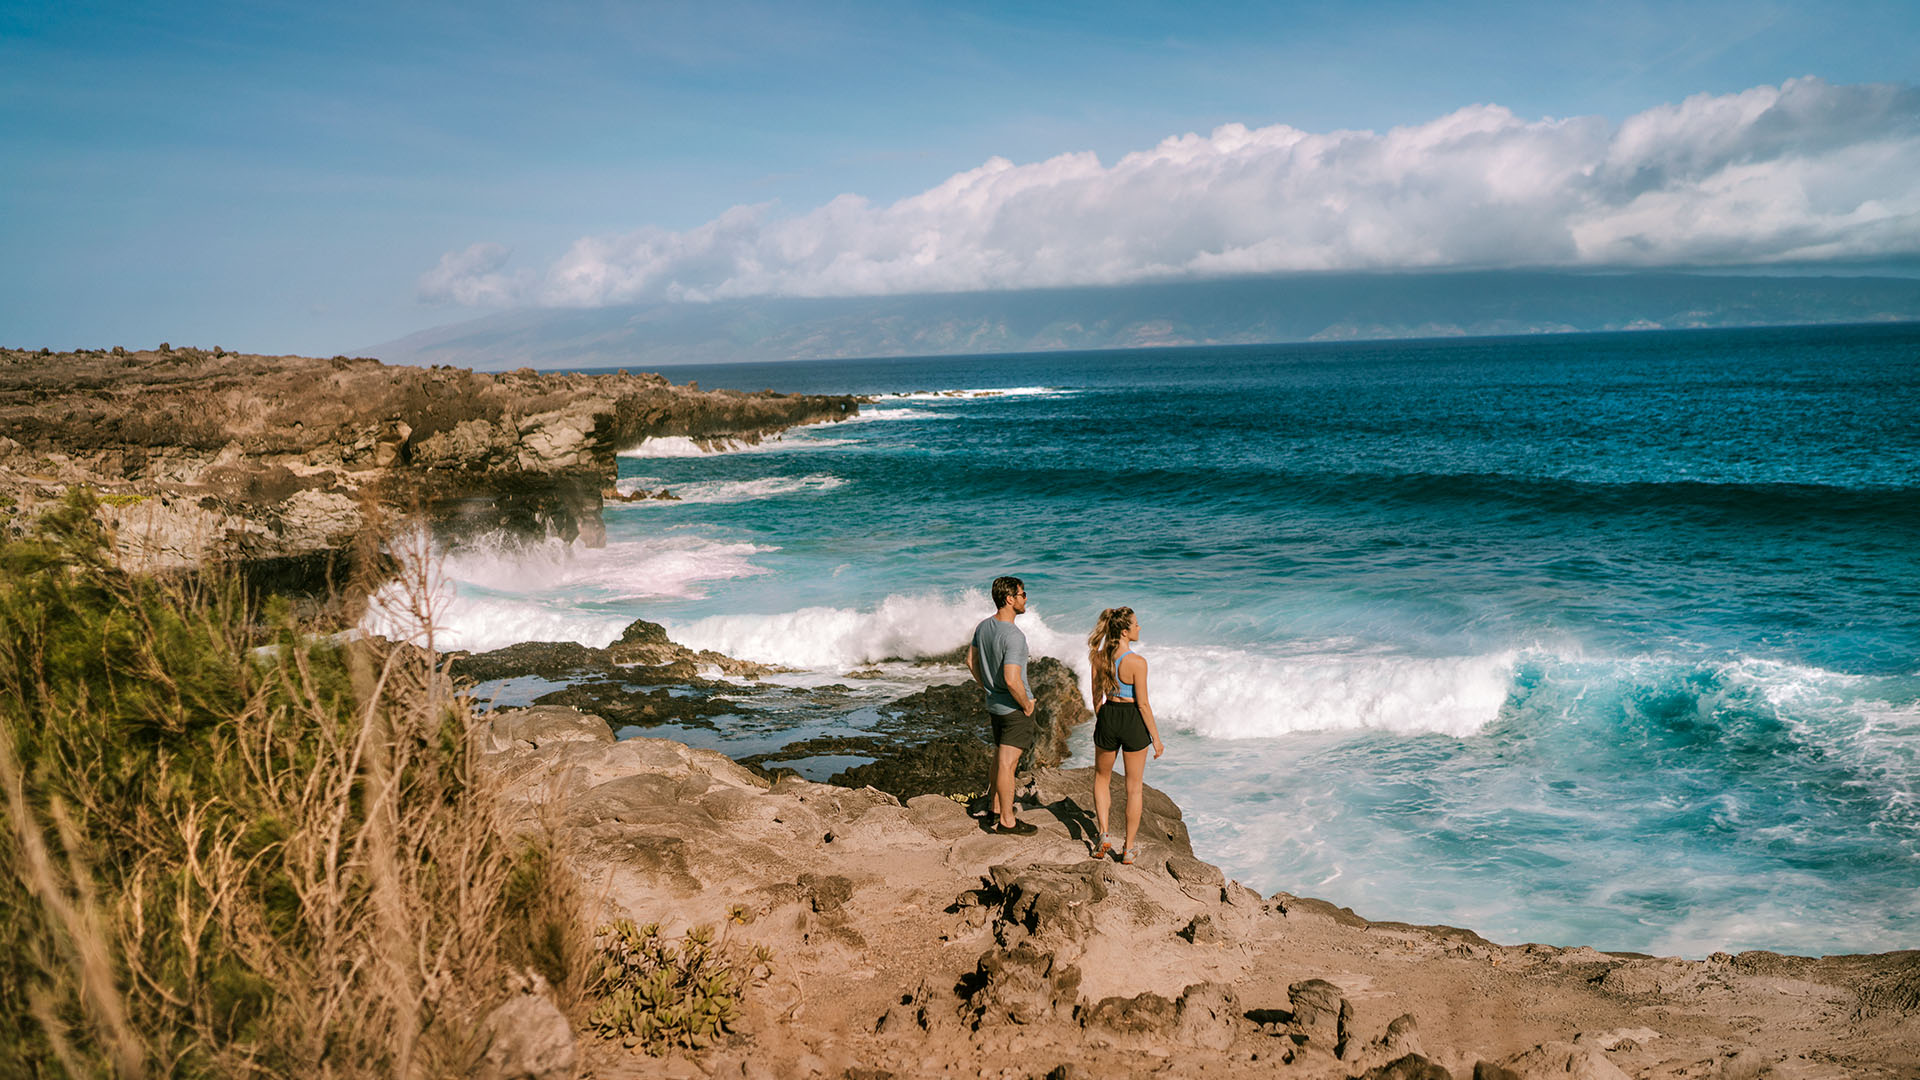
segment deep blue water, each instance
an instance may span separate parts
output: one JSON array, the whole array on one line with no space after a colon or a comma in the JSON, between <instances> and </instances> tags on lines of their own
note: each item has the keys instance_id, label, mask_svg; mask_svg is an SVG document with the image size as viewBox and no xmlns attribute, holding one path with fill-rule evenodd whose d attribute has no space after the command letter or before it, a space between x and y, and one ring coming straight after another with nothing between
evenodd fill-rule
<instances>
[{"instance_id":1,"label":"deep blue water","mask_svg":"<svg viewBox=\"0 0 1920 1080\"><path fill-rule=\"evenodd\" d=\"M626 485L674 490L684 501L611 507L607 550L558 559L475 555L459 565L468 627L498 636L604 638L642 614L695 644L836 673L870 660L950 649L985 612L981 590L997 573L1021 574L1033 599L1023 623L1037 650L1075 660L1097 610L1121 602L1137 609L1169 752L1147 775L1186 807L1200 851L1255 887L1321 895L1377 916L1468 925L1492 937L1695 954L1743 946L1822 952L1920 947L1920 423L1920 327L1882 326L1163 350L666 369L670 379L746 389L883 394L860 421L803 430L755 449L707 454L659 443L621 461Z\"/></svg>"}]
</instances>

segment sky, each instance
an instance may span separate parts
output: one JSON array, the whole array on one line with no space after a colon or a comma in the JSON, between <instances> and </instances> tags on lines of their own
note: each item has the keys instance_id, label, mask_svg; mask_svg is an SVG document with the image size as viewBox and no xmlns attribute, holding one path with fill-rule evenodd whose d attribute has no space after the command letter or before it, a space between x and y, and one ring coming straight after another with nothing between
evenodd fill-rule
<instances>
[{"instance_id":1,"label":"sky","mask_svg":"<svg viewBox=\"0 0 1920 1080\"><path fill-rule=\"evenodd\" d=\"M1889 2L1080 4L710 3L24 3L0 0L0 345L56 348L177 344L333 355L507 307L1034 287L1275 271L1494 267L1861 266L1920 257L1920 3Z\"/></svg>"}]
</instances>

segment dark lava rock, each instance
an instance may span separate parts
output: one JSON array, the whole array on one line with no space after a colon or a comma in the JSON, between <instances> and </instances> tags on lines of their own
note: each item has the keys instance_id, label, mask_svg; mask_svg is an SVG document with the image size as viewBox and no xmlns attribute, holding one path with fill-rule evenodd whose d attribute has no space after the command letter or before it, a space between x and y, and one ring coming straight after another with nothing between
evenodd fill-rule
<instances>
[{"instance_id":1,"label":"dark lava rock","mask_svg":"<svg viewBox=\"0 0 1920 1080\"><path fill-rule=\"evenodd\" d=\"M1407 1054L1387 1064L1368 1071L1362 1075L1361 1080L1453 1080L1452 1074L1445 1068L1418 1054ZM1476 1068L1476 1079L1481 1076L1480 1069ZM1483 1063L1481 1067L1497 1069L1497 1066L1487 1066ZM1505 1070L1499 1068L1499 1072L1512 1076Z\"/></svg>"},{"instance_id":2,"label":"dark lava rock","mask_svg":"<svg viewBox=\"0 0 1920 1080\"><path fill-rule=\"evenodd\" d=\"M673 694L667 689L646 690L630 685L623 679L597 679L568 686L533 699L535 705L564 705L601 716L615 729L630 726L649 727L664 723L711 728L710 717L737 712L739 706L735 701L709 694Z\"/></svg>"},{"instance_id":3,"label":"dark lava rock","mask_svg":"<svg viewBox=\"0 0 1920 1080\"><path fill-rule=\"evenodd\" d=\"M603 673L614 669L604 650L595 649L573 642L524 642L496 650L477 654L459 652L449 653L449 674L454 678L482 682L529 675L557 681L585 673Z\"/></svg>"},{"instance_id":4,"label":"dark lava rock","mask_svg":"<svg viewBox=\"0 0 1920 1080\"><path fill-rule=\"evenodd\" d=\"M827 736L793 742L774 752L742 757L740 763L756 768L795 757L849 753L875 759L830 776L828 783L850 787L872 786L903 801L922 795L977 795L985 790L995 758L990 718L979 686L971 682L935 685L878 707L879 721L869 732ZM1040 656L1029 663L1029 678L1036 701L1035 721L1039 731L1033 749L1023 755L1017 769L1023 773L1057 764L1065 754L1067 730L1090 718L1071 669L1056 659Z\"/></svg>"},{"instance_id":5,"label":"dark lava rock","mask_svg":"<svg viewBox=\"0 0 1920 1080\"><path fill-rule=\"evenodd\" d=\"M924 794L968 794L983 790L995 761L993 749L979 737L949 735L915 746L901 747L891 751L873 750L884 755L879 760L842 771L829 779L829 783L851 787L872 786L893 795L903 801Z\"/></svg>"}]
</instances>

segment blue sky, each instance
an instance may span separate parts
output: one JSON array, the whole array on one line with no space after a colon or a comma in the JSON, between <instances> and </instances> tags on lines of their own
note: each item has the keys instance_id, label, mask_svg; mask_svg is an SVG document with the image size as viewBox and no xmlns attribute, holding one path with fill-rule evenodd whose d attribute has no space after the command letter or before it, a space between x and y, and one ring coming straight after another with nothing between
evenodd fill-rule
<instances>
[{"instance_id":1,"label":"blue sky","mask_svg":"<svg viewBox=\"0 0 1920 1080\"><path fill-rule=\"evenodd\" d=\"M1089 260L1073 247L1152 208L1113 193L1138 177L1105 169L1170 137L1240 124L1257 132L1421 129L1476 103L1503 106L1512 122L1475 114L1451 123L1562 163L1618 157L1620 138L1537 126L1545 118L1594 117L1616 126L1651 109L1817 76L1798 93L1796 147L1864 108L1874 120L1811 182L1826 232L1786 221L1779 243L1747 249L1720 232L1647 257L1684 263L1905 251L1905 149L1915 112L1911 97L1836 98L1834 88L1915 83L1920 62L1920 3L1020 4L174 4L5 3L0 9L0 344L62 347L171 342L330 355L471 316L490 304L856 291L1061 283ZM1017 167L999 181L1074 193L1089 209L1059 266L999 241L987 255L966 246L987 235L945 209L883 212L998 157ZM1310 268L1298 222L1274 220L1268 241L1231 234L1152 260L1206 225L1202 214L1165 223L1087 281L1194 269ZM1438 238L1399 249L1317 237L1325 265L1483 265L1507 257L1456 234L1488 232L1430 218L1415 223ZM1611 260L1645 237L1620 232L1660 209L1642 198L1594 211L1533 203L1491 226L1529 234L1540 219ZM834 230L866 236L881 227L942 232L941 273L917 278ZM1338 206L1373 174L1302 178L1270 164L1291 143L1268 134L1262 176ZM1248 153L1232 133L1208 144L1219 159L1204 185L1153 189L1207 207ZM804 241L814 262L767 269L768 257ZM1700 175L1709 187L1756 152L1747 146ZM1555 263L1556 247L1519 245L1508 261ZM1405 148L1379 140L1341 145L1389 158ZM1038 163L1083 150L1098 156L1043 173ZM815 264L853 259L869 271L825 274Z\"/></svg>"}]
</instances>

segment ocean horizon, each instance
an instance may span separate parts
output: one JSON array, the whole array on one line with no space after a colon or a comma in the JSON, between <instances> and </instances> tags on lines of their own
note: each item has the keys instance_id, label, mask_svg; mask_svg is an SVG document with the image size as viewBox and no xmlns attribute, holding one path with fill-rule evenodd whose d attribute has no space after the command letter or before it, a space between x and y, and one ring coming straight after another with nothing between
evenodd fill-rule
<instances>
[{"instance_id":1,"label":"ocean horizon","mask_svg":"<svg viewBox=\"0 0 1920 1080\"><path fill-rule=\"evenodd\" d=\"M1197 852L1256 889L1322 896L1376 917L1467 926L1490 937L1695 956L1713 951L1866 952L1920 944L1920 510L1920 325L1895 324L733 364L659 369L707 388L869 395L859 418L736 447L657 438L622 452L619 487L678 497L607 505L604 549L483 538L447 552L443 647L485 649L536 639L606 645L635 617L657 621L682 643L797 670L778 679L819 686L878 664L873 693L964 678L964 671L911 663L952 650L990 610L984 589L1000 573L1022 576L1033 599L1021 623L1036 653L1060 657L1085 676L1084 637L1101 607L1135 607L1168 753L1146 775L1184 807ZM819 716L741 715L706 733L651 730L745 754L821 732ZM789 762L819 780L848 761ZM501 704L541 687L489 687ZM1077 730L1072 752L1084 763L1091 733Z\"/></svg>"}]
</instances>

